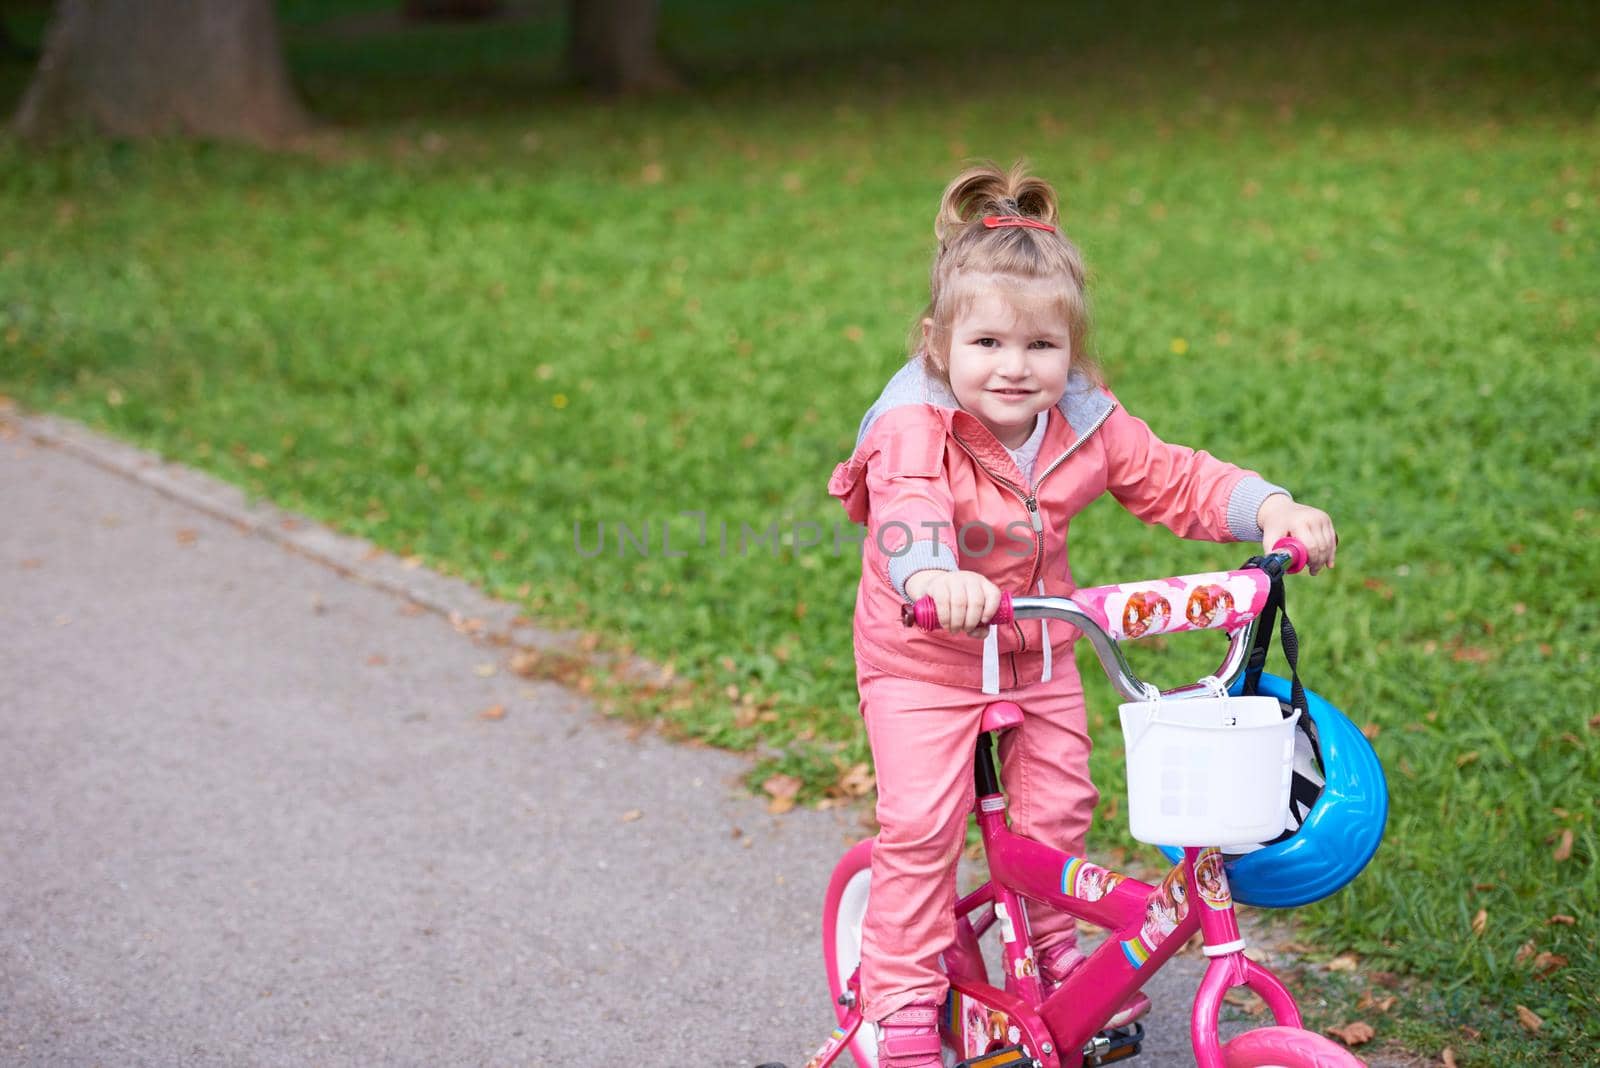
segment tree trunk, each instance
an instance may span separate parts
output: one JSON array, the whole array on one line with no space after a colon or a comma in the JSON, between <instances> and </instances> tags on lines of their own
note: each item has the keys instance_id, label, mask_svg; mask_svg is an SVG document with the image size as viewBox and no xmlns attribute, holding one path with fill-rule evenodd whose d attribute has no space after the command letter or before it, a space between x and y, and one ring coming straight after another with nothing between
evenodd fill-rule
<instances>
[{"instance_id":1,"label":"tree trunk","mask_svg":"<svg viewBox=\"0 0 1600 1068\"><path fill-rule=\"evenodd\" d=\"M13 122L19 135L43 140L83 127L109 136L134 138L173 135L231 140L274 146L308 129L309 120L292 89L282 57L273 0L58 0L39 65Z\"/></svg>"},{"instance_id":2,"label":"tree trunk","mask_svg":"<svg viewBox=\"0 0 1600 1068\"><path fill-rule=\"evenodd\" d=\"M581 83L606 92L652 91L680 87L679 78L657 49L659 0L570 0L568 62L572 75Z\"/></svg>"}]
</instances>

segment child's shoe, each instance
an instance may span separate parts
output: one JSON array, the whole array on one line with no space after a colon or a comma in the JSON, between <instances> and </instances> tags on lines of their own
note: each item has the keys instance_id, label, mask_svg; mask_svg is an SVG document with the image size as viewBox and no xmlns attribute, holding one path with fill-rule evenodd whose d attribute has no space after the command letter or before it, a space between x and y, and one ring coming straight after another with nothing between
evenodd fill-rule
<instances>
[{"instance_id":1,"label":"child's shoe","mask_svg":"<svg viewBox=\"0 0 1600 1068\"><path fill-rule=\"evenodd\" d=\"M1085 963L1086 959L1073 941L1056 947L1046 955L1039 968L1046 998L1054 993L1073 971ZM1141 991L1135 991L1124 1004L1104 1025L1108 1028L1123 1027L1146 1015L1152 1006L1149 998Z\"/></svg>"},{"instance_id":2,"label":"child's shoe","mask_svg":"<svg viewBox=\"0 0 1600 1068\"><path fill-rule=\"evenodd\" d=\"M940 1039L937 1026L939 1009L931 1005L913 1004L902 1008L884 1018L879 1024L878 1053L878 1068L943 1068Z\"/></svg>"}]
</instances>

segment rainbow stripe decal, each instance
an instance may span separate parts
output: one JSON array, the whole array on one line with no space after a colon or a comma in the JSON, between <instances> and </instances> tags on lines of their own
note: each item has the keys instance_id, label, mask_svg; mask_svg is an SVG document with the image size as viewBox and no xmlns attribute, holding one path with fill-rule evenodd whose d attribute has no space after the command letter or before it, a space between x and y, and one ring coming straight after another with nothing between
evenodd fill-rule
<instances>
[{"instance_id":1,"label":"rainbow stripe decal","mask_svg":"<svg viewBox=\"0 0 1600 1068\"><path fill-rule=\"evenodd\" d=\"M1063 869L1060 888L1062 893L1068 896L1075 896L1073 890L1078 873L1087 865L1087 861L1082 858L1073 857L1069 859Z\"/></svg>"},{"instance_id":2,"label":"rainbow stripe decal","mask_svg":"<svg viewBox=\"0 0 1600 1068\"><path fill-rule=\"evenodd\" d=\"M1121 942L1121 948L1130 964L1137 969L1147 962L1155 947L1150 946L1146 943L1144 934L1142 933L1133 940Z\"/></svg>"}]
</instances>

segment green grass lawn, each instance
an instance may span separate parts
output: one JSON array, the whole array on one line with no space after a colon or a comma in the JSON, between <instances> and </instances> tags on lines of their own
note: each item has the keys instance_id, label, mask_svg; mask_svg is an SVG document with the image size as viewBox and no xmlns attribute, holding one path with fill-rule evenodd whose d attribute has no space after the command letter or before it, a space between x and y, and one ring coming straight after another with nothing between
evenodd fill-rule
<instances>
[{"instance_id":1,"label":"green grass lawn","mask_svg":"<svg viewBox=\"0 0 1600 1068\"><path fill-rule=\"evenodd\" d=\"M1459 1064L1580 1063L1600 1039L1600 807L1597 411L1600 392L1600 48L1595 5L1473 6L1416 16L1378 5L1234 5L1205 10L1046 4L976 26L971 6L667 2L663 34L696 88L654 101L590 102L559 85L560 26L546 17L476 28L406 29L381 16L395 4L298 0L283 5L291 67L314 112L334 125L311 152L277 155L217 146L76 144L40 153L0 141L0 389L27 406L74 416L477 583L552 625L574 625L673 665L697 699L635 698L680 734L765 755L759 770L799 773L817 798L867 755L856 717L848 619L860 563L831 540L843 513L824 491L925 298L933 213L942 185L968 157L1027 158L1063 192L1066 223L1092 263L1097 346L1120 397L1164 435L1257 468L1335 515L1343 540L1337 570L1290 590L1307 682L1367 724L1389 772L1394 806L1384 849L1350 890L1300 913L1298 940L1401 978L1402 1000L1386 1014L1356 1007L1364 983L1335 986L1318 1024L1360 1019L1430 1055L1452 1046ZM1075 574L1093 584L1237 565L1248 548L1181 543L1101 503L1073 525ZM1120 741L1110 687L1091 682L1096 775L1105 795L1096 846L1127 845ZM1170 686L1214 667L1216 639L1197 636L1132 650L1139 671ZM0 106L15 104L29 71L0 66ZM649 553L617 551L622 524L649 529ZM738 546L777 522L784 544ZM793 544L808 522L825 531L820 547ZM1536 1033L1518 1022L1518 1004L1543 1018Z\"/></svg>"}]
</instances>

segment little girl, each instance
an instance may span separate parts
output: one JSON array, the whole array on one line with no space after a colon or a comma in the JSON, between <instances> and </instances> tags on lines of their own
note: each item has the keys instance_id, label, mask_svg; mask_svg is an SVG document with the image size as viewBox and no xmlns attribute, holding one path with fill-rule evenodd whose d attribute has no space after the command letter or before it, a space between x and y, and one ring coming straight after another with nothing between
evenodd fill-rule
<instances>
[{"instance_id":1,"label":"little girl","mask_svg":"<svg viewBox=\"0 0 1600 1068\"><path fill-rule=\"evenodd\" d=\"M948 186L938 212L929 304L914 335L913 354L866 414L851 459L837 466L828 489L867 530L854 624L860 702L877 772L879 824L861 950L863 1014L878 1025L879 1064L885 1068L940 1068L937 1010L949 987L937 959L952 940L956 866L973 797L971 758L982 709L1000 692L1023 706L1029 718L1001 740L1002 775L1014 831L1080 857L1098 795L1087 773L1090 742L1072 648L1076 629L1036 620L988 628L1004 588L1015 594L1070 595L1076 588L1068 566L1066 536L1071 518L1106 491L1137 516L1188 538L1272 542L1291 533L1306 544L1313 573L1333 563L1335 539L1330 517L1244 469L1159 439L1106 389L1087 347L1088 319L1084 269L1077 248L1059 231L1054 189L1018 165L1006 174L990 164L966 170ZM1047 992L1081 963L1072 918L1032 903L1029 929ZM900 625L901 605L932 596L942 629L926 633ZM1149 1004L1138 994L1114 1022L1136 1018Z\"/></svg>"}]
</instances>

